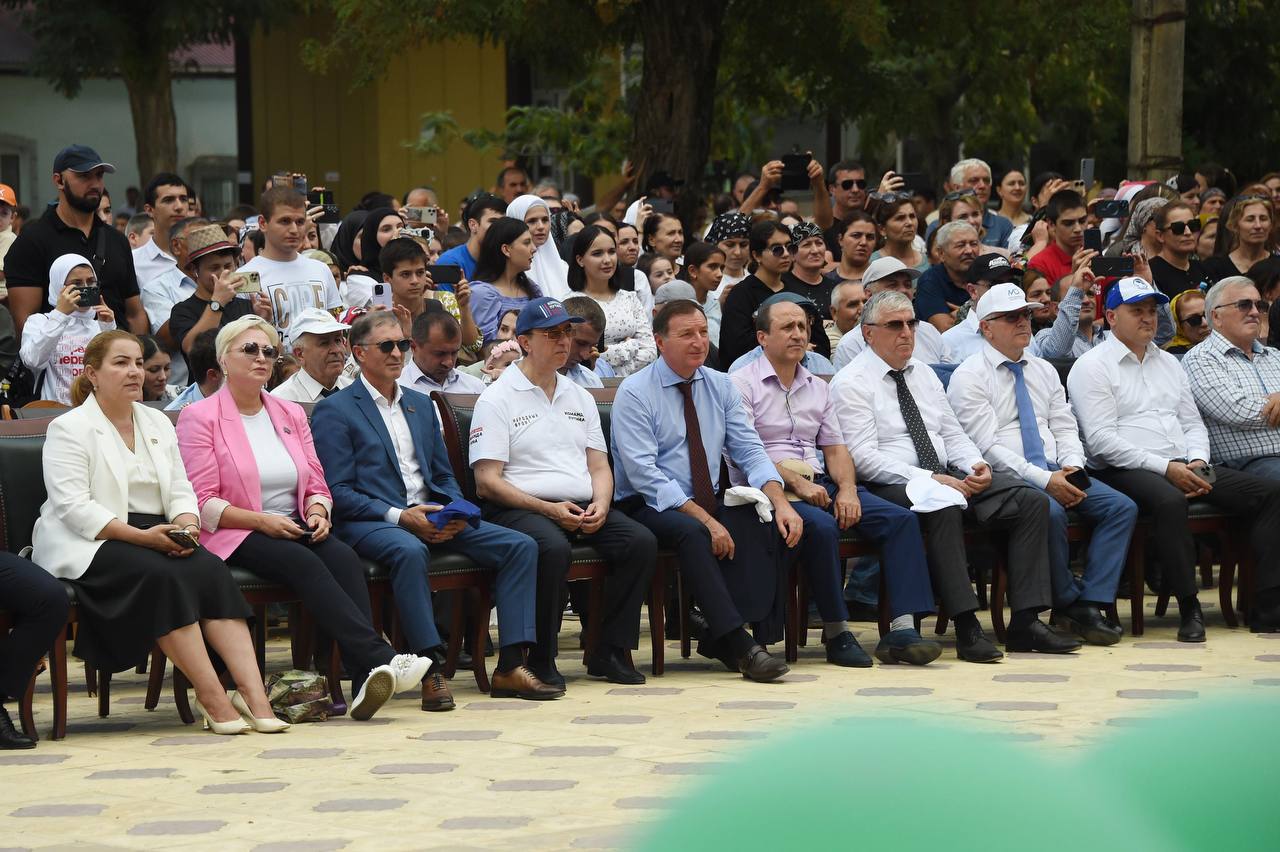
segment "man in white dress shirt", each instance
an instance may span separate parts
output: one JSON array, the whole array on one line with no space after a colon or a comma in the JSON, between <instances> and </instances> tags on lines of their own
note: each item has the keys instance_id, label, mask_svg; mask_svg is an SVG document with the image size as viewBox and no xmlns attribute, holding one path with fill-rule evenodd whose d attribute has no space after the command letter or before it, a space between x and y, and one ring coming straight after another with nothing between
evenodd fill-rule
<instances>
[{"instance_id":1,"label":"man in white dress shirt","mask_svg":"<svg viewBox=\"0 0 1280 852\"><path fill-rule=\"evenodd\" d=\"M314 403L351 384L352 379L343 373L349 353L347 339L348 327L334 319L327 311L319 308L308 308L299 312L290 330L289 338L292 351L299 360L302 368L272 391L273 395L299 403Z\"/></svg>"},{"instance_id":2,"label":"man in white dress shirt","mask_svg":"<svg viewBox=\"0 0 1280 852\"><path fill-rule=\"evenodd\" d=\"M973 662L993 662L1003 656L985 636L976 617L978 603L968 577L963 525L966 515L982 525L1007 530L1010 607L1013 611L1006 642L1009 650L1065 653L1079 649L1078 641L1058 633L1038 619L1039 612L1049 609L1052 601L1048 549L1049 500L1043 492L1006 473L994 473L962 429L931 366L913 357L916 330L927 325L916 318L912 301L902 293L890 292L875 294L864 309L861 327L868 347L832 381L831 393L844 437L868 490L904 507L922 503L935 508L918 513L935 590L956 625L958 657Z\"/></svg>"},{"instance_id":3,"label":"man in white dress shirt","mask_svg":"<svg viewBox=\"0 0 1280 852\"><path fill-rule=\"evenodd\" d=\"M977 257L966 272L966 289L970 298L964 318L942 333L942 339L949 351L952 363L960 363L983 348L984 339L974 307L992 286L1016 281L1020 276L1004 255L989 253Z\"/></svg>"},{"instance_id":4,"label":"man in white dress shirt","mask_svg":"<svg viewBox=\"0 0 1280 852\"><path fill-rule=\"evenodd\" d=\"M1154 345L1158 307L1170 299L1141 278L1127 277L1113 285L1106 297L1106 314L1112 334L1077 360L1068 377L1069 397L1082 431L1089 467L1098 478L1131 497L1150 520L1155 550L1169 592L1178 599L1180 615L1179 642L1205 642L1204 620L1197 596L1195 543L1187 525L1189 500L1203 500L1218 509L1247 518L1256 555L1254 612L1249 623L1254 632L1280 631L1280 500L1280 482L1262 479L1224 466L1209 466L1210 444L1186 375L1177 358Z\"/></svg>"},{"instance_id":5,"label":"man in white dress shirt","mask_svg":"<svg viewBox=\"0 0 1280 852\"><path fill-rule=\"evenodd\" d=\"M1055 367L1027 353L1032 334L1031 314L1035 307L1017 284L1005 283L991 287L978 301L970 315L976 317L985 341L979 351L965 360L952 375L947 392L952 407L969 437L997 471L1004 471L1044 490L1050 497L1049 547L1055 623L1094 645L1113 645L1121 638L1118 626L1107 622L1099 610L1113 601L1138 513L1135 502L1099 481L1091 481L1083 470L1085 459L1076 424ZM1084 518L1092 528L1083 578L1071 572L1067 534L1069 507Z\"/></svg>"},{"instance_id":6,"label":"man in white dress shirt","mask_svg":"<svg viewBox=\"0 0 1280 852\"><path fill-rule=\"evenodd\" d=\"M486 386L481 379L457 369L458 354L461 348L461 325L437 300L425 300L425 310L413 322L411 333L412 345L412 357L406 364L397 382L402 386L429 396L434 390L448 393L481 394Z\"/></svg>"},{"instance_id":7,"label":"man in white dress shirt","mask_svg":"<svg viewBox=\"0 0 1280 852\"><path fill-rule=\"evenodd\" d=\"M880 257L868 265L862 280L867 299L878 293L890 291L902 293L910 300L915 300L915 282L921 275L921 270L908 267L895 257ZM953 361L941 332L927 322L917 328L915 334L915 357L927 363L949 363ZM832 361L837 371L851 362L867 345L860 326L855 326L843 335L832 354Z\"/></svg>"}]
</instances>

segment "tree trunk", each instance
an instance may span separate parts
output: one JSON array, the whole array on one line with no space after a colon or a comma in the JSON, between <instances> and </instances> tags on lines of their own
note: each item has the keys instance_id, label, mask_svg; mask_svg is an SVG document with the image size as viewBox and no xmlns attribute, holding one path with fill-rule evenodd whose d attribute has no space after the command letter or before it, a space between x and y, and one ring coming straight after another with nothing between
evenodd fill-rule
<instances>
[{"instance_id":1,"label":"tree trunk","mask_svg":"<svg viewBox=\"0 0 1280 852\"><path fill-rule=\"evenodd\" d=\"M631 157L637 171L637 188L642 193L651 174L661 170L686 183L677 201L677 211L687 226L700 191L710 150L712 116L727 0L649 0L641 17L642 75L634 122Z\"/></svg>"},{"instance_id":2,"label":"tree trunk","mask_svg":"<svg viewBox=\"0 0 1280 852\"><path fill-rule=\"evenodd\" d=\"M173 172L177 170L176 123L173 101L170 70L167 55L161 54L158 62L148 63L146 68L122 68L129 97L135 133L139 179L145 185L155 174L165 171Z\"/></svg>"},{"instance_id":3,"label":"tree trunk","mask_svg":"<svg viewBox=\"0 0 1280 852\"><path fill-rule=\"evenodd\" d=\"M1129 106L1128 175L1141 179L1164 179L1175 173L1181 163L1184 47L1187 9L1186 0L1133 0L1131 26L1132 40Z\"/></svg>"}]
</instances>

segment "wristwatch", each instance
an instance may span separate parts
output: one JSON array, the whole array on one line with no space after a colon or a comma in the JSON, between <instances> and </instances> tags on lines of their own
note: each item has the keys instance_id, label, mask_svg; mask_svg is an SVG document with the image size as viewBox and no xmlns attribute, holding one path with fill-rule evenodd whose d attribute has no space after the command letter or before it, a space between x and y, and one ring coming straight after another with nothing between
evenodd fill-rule
<instances>
[{"instance_id":1,"label":"wristwatch","mask_svg":"<svg viewBox=\"0 0 1280 852\"><path fill-rule=\"evenodd\" d=\"M208 307L212 311L216 313L223 311L223 306L215 300L210 300Z\"/></svg>"}]
</instances>

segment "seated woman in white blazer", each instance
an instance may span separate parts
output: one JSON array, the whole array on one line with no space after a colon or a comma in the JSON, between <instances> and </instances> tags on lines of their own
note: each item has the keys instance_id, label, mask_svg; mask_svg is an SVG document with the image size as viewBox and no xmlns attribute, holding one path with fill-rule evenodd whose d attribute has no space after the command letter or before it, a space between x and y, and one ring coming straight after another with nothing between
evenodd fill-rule
<instances>
[{"instance_id":1,"label":"seated woman in white blazer","mask_svg":"<svg viewBox=\"0 0 1280 852\"><path fill-rule=\"evenodd\" d=\"M84 371L72 385L73 410L51 421L42 452L47 497L33 531L33 560L51 574L74 583L81 616L74 654L100 670L116 672L134 667L155 643L191 681L196 693L195 706L215 733L282 730L289 726L275 719L266 696L246 620L251 612L224 562L198 545L200 531L195 496L184 469L173 427L164 413L142 406L143 359L141 342L129 332L114 330L97 335L84 350ZM228 697L207 654L206 642L217 650L240 690ZM183 532L197 542L195 547L175 541L170 534Z\"/></svg>"}]
</instances>

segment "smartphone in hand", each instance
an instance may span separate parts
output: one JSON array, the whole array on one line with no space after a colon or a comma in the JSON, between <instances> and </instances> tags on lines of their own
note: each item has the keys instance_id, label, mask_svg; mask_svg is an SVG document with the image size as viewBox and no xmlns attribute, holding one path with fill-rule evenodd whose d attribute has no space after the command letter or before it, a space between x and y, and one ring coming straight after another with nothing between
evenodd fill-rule
<instances>
[{"instance_id":1,"label":"smartphone in hand","mask_svg":"<svg viewBox=\"0 0 1280 852\"><path fill-rule=\"evenodd\" d=\"M198 546L198 542L187 529L181 529L179 530L171 530L167 531L167 535L170 539L184 548L193 549Z\"/></svg>"}]
</instances>

